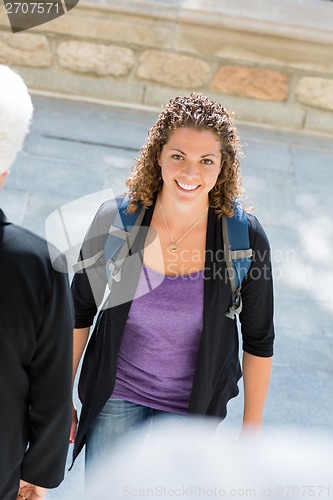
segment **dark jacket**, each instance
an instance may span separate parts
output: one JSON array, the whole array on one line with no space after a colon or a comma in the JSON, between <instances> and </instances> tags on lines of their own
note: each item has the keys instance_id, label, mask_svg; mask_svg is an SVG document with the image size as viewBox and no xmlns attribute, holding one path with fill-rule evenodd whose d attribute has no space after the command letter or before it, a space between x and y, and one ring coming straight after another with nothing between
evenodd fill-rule
<instances>
[{"instance_id":1,"label":"dark jacket","mask_svg":"<svg viewBox=\"0 0 333 500\"><path fill-rule=\"evenodd\" d=\"M203 328L188 413L226 417L226 403L239 392L237 385L241 372L238 353L239 347L236 321L224 316L231 304L231 292L222 251L223 243L221 220L217 218L213 211L209 209L206 243L206 257L204 275L204 309ZM144 245L146 230L150 223L154 208L153 206L146 210L141 229L133 248L133 255L125 261L122 270L122 278L120 282L113 282L111 294L99 315L85 355L79 383L79 393L82 404L80 420L74 451L74 459L82 448L87 430L112 393L116 375L117 357L131 302L119 301L119 297L133 296L137 285L142 263L139 257ZM242 288L243 310L240 316L242 328L242 347L244 351L257 356L268 357L273 354L274 329L273 324L273 293L269 243L261 226L254 216L248 214L250 243L254 253L254 259ZM106 284L104 264L100 262L91 269L75 274L72 286L74 299L76 328L83 328L92 325L97 310L97 306L101 303ZM115 202L106 202L98 211L88 231L81 253L81 259L85 259L94 255L104 248L107 233L115 215Z\"/></svg>"},{"instance_id":2,"label":"dark jacket","mask_svg":"<svg viewBox=\"0 0 333 500\"><path fill-rule=\"evenodd\" d=\"M0 209L0 387L1 401L0 424L0 480L21 465L21 478L34 484L49 488L58 486L64 477L64 470L69 440L69 433L71 418L71 382L73 313L67 275L55 271L50 262L47 244L43 239L24 229L8 222Z\"/></svg>"}]
</instances>

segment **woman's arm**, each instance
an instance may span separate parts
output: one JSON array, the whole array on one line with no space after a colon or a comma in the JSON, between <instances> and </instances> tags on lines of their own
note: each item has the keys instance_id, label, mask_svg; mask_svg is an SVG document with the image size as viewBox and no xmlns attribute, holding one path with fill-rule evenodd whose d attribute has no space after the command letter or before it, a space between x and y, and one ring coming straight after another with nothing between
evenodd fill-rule
<instances>
[{"instance_id":1,"label":"woman's arm","mask_svg":"<svg viewBox=\"0 0 333 500\"><path fill-rule=\"evenodd\" d=\"M81 271L76 272L73 278L72 285L72 290L75 314L75 328L73 334L73 363L72 384L73 386L80 361L89 337L90 326L84 325L92 325L94 318L103 299L107 283L105 264L98 261L93 265L89 266ZM113 221L117 213L117 204L115 200L111 200L104 203L98 210L87 232L81 248L79 260L85 260L97 255L103 250L108 234L111 222ZM73 413L71 430L70 435L70 442L74 443L76 435L77 421L77 412L73 402Z\"/></svg>"},{"instance_id":2,"label":"woman's arm","mask_svg":"<svg viewBox=\"0 0 333 500\"><path fill-rule=\"evenodd\" d=\"M84 328L78 328L74 329L73 336L73 375L72 382L74 386L74 382L78 366L80 361L88 339L90 327Z\"/></svg>"},{"instance_id":3,"label":"woman's arm","mask_svg":"<svg viewBox=\"0 0 333 500\"><path fill-rule=\"evenodd\" d=\"M77 372L78 367L83 353L88 340L90 327L85 327L87 328L74 329L73 336L73 364L72 385L74 386L75 377ZM77 415L77 411L75 406L73 402L73 408L72 423L70 433L70 443L74 443L75 441L78 420Z\"/></svg>"},{"instance_id":4,"label":"woman's arm","mask_svg":"<svg viewBox=\"0 0 333 500\"><path fill-rule=\"evenodd\" d=\"M260 428L262 424L262 420L266 398L268 390L270 379L272 364L272 357L260 357L244 352L243 357L243 373L244 395L243 429L252 428Z\"/></svg>"},{"instance_id":5,"label":"woman's arm","mask_svg":"<svg viewBox=\"0 0 333 500\"><path fill-rule=\"evenodd\" d=\"M271 375L274 335L273 312L274 308L273 299L273 289L270 246L266 235L261 225L255 217L249 215L250 242L253 249L253 261L249 272L243 283L242 293L243 307L240 317L242 331L244 403L243 428L260 428L262 424L263 413Z\"/></svg>"}]
</instances>

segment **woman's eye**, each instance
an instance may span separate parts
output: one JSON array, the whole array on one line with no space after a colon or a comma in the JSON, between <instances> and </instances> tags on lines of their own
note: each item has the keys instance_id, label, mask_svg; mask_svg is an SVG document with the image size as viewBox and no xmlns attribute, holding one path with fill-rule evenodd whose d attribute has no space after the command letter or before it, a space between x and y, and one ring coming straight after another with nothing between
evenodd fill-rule
<instances>
[{"instance_id":1,"label":"woman's eye","mask_svg":"<svg viewBox=\"0 0 333 500\"><path fill-rule=\"evenodd\" d=\"M182 158L182 156L177 154L173 154L175 155L172 155L172 158L176 160L181 160Z\"/></svg>"},{"instance_id":2,"label":"woman's eye","mask_svg":"<svg viewBox=\"0 0 333 500\"><path fill-rule=\"evenodd\" d=\"M213 164L212 160L208 159L204 159L202 160L205 165L209 165Z\"/></svg>"}]
</instances>

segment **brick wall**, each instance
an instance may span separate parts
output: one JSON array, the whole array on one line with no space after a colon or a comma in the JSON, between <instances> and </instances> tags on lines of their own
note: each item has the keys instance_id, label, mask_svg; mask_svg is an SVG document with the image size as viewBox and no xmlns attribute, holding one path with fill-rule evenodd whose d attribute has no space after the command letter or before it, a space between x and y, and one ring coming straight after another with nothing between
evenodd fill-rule
<instances>
[{"instance_id":1,"label":"brick wall","mask_svg":"<svg viewBox=\"0 0 333 500\"><path fill-rule=\"evenodd\" d=\"M78 6L67 14L51 22L21 33L11 33L4 7L0 6L0 62L12 65L20 71L30 87L37 90L136 105L159 107L175 95L195 91L201 92L221 101L227 107L234 109L237 119L292 128L333 133L333 3L320 0L304 0L301 9L299 1L285 0L271 3L264 0L253 0L250 7L246 0L231 3L220 0L166 0L162 1L136 0L97 0L93 3L81 0Z\"/></svg>"}]
</instances>

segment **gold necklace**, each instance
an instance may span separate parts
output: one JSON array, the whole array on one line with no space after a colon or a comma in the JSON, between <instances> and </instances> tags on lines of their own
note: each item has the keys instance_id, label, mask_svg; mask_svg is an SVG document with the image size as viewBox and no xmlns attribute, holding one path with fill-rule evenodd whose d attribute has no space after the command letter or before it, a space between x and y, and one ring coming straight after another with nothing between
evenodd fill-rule
<instances>
[{"instance_id":1,"label":"gold necklace","mask_svg":"<svg viewBox=\"0 0 333 500\"><path fill-rule=\"evenodd\" d=\"M159 203L161 212L166 229L169 235L172 242L169 246L170 252L175 252L179 249L178 244L184 239L195 226L196 226L207 211L209 207L207 207L197 220L189 229L178 241L174 241L167 224L165 216L162 205L163 204Z\"/></svg>"}]
</instances>

